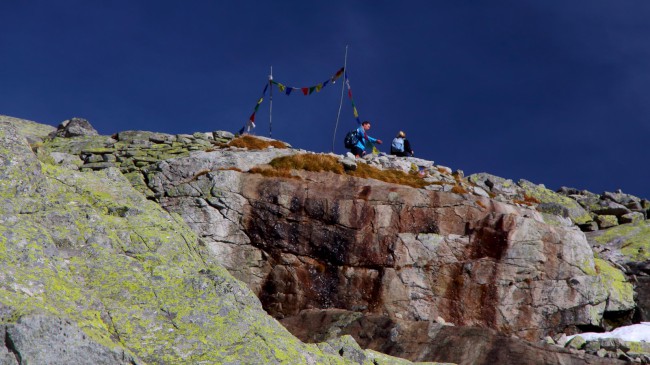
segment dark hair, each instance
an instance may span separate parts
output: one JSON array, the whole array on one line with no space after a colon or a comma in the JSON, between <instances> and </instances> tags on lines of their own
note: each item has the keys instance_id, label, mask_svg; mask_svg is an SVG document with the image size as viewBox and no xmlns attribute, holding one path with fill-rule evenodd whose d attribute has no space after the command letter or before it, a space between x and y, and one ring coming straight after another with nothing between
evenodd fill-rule
<instances>
[{"instance_id":1,"label":"dark hair","mask_svg":"<svg viewBox=\"0 0 650 365\"><path fill-rule=\"evenodd\" d=\"M364 120L361 124L363 125L368 124L371 122L367 120L365 122Z\"/></svg>"}]
</instances>

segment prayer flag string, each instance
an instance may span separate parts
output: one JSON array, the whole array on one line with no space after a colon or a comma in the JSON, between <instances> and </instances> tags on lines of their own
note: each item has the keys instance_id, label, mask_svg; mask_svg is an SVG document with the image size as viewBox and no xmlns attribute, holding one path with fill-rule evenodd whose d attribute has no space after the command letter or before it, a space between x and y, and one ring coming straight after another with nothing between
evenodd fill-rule
<instances>
[{"instance_id":1,"label":"prayer flag string","mask_svg":"<svg viewBox=\"0 0 650 365\"><path fill-rule=\"evenodd\" d=\"M343 67L327 80L314 86L306 87L290 87L271 79L265 86L263 90L262 95L258 100L254 108L254 110L243 127L239 130L239 134L250 133L255 127L255 116L260 106L264 99L269 86L275 85L282 94L289 95L295 90L301 92L305 96L310 95L315 92L319 92L330 83L335 83L343 74L345 79L345 84L348 90L348 96L351 102L353 109L353 114L358 123L361 123L359 117L357 109L353 99L352 98L352 93L347 73Z\"/></svg>"},{"instance_id":2,"label":"prayer flag string","mask_svg":"<svg viewBox=\"0 0 650 365\"><path fill-rule=\"evenodd\" d=\"M307 87L292 87L273 80L270 81L271 84L276 86L280 92L285 94L290 95L292 91L297 90L301 91L305 96L310 95L314 92L319 92L326 86L330 83L334 83L344 72L344 68L341 68L331 77L327 80L323 82L313 86Z\"/></svg>"},{"instance_id":3,"label":"prayer flag string","mask_svg":"<svg viewBox=\"0 0 650 365\"><path fill-rule=\"evenodd\" d=\"M269 83L266 83L262 93L262 95L258 100L253 112L247 121L241 129L240 128L239 134L242 135L245 133L250 133L253 128L254 130L255 126L255 115L264 99L267 90L269 86Z\"/></svg>"},{"instance_id":4,"label":"prayer flag string","mask_svg":"<svg viewBox=\"0 0 650 365\"><path fill-rule=\"evenodd\" d=\"M360 125L361 122L359 116L359 114L352 96L352 92L347 72L345 72L345 84L347 88L348 92L348 96L352 105L354 118L355 118Z\"/></svg>"}]
</instances>

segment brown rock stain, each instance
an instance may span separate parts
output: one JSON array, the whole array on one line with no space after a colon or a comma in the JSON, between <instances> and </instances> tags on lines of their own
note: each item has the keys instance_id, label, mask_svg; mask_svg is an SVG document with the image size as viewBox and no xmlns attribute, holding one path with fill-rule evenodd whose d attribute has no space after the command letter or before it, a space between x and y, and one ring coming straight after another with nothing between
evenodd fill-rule
<instances>
[{"instance_id":1,"label":"brown rock stain","mask_svg":"<svg viewBox=\"0 0 650 365\"><path fill-rule=\"evenodd\" d=\"M478 324L493 328L498 327L497 308L499 304L499 292L497 280L499 276L499 264L509 245L508 235L512 223L507 216L499 215L491 215L468 226L470 241L465 257L468 258L458 263L449 274L452 281L443 295L450 300L450 307L447 314L452 322L462 324ZM473 270L478 270L480 278L472 278Z\"/></svg>"}]
</instances>

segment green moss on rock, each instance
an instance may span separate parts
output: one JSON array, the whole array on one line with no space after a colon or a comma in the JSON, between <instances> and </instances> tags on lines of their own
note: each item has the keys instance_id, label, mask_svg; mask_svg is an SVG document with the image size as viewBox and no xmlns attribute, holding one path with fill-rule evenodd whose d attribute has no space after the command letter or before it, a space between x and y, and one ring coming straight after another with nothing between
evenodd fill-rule
<instances>
[{"instance_id":1,"label":"green moss on rock","mask_svg":"<svg viewBox=\"0 0 650 365\"><path fill-rule=\"evenodd\" d=\"M194 233L178 216L170 214L135 190L124 176L115 168L94 172L82 172L39 163L28 147L17 150L8 141L0 151L2 158L22 163L0 167L0 175L17 179L15 184L5 180L1 186L0 230L0 305L6 314L2 321L13 321L28 313L39 312L69 320L95 341L110 348L123 348L150 364L202 363L317 364L344 364L353 362L339 355L324 352L316 346L303 344L263 311L260 302L244 284L236 280L223 268L204 263L207 253ZM12 131L0 130L0 143L9 138Z\"/></svg>"},{"instance_id":2,"label":"green moss on rock","mask_svg":"<svg viewBox=\"0 0 650 365\"><path fill-rule=\"evenodd\" d=\"M615 311L631 309L628 307L634 304L634 289L632 284L628 281L623 272L616 268L606 261L599 258L594 258L596 269L609 295L607 311Z\"/></svg>"},{"instance_id":3,"label":"green moss on rock","mask_svg":"<svg viewBox=\"0 0 650 365\"><path fill-rule=\"evenodd\" d=\"M592 240L600 244L609 245L618 250L627 258L627 261L642 261L650 259L650 219L633 223L620 225L594 234Z\"/></svg>"},{"instance_id":4,"label":"green moss on rock","mask_svg":"<svg viewBox=\"0 0 650 365\"><path fill-rule=\"evenodd\" d=\"M517 184L525 191L525 194L538 200L542 203L549 203L558 204L566 208L571 219L576 224L583 224L592 220L590 214L574 200L568 197L561 195L550 190L541 185L536 185L526 181L522 180Z\"/></svg>"}]
</instances>

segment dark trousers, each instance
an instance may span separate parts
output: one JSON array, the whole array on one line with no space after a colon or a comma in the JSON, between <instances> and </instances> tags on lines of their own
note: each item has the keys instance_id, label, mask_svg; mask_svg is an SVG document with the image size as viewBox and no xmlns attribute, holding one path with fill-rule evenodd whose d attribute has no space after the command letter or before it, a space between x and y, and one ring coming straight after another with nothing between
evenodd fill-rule
<instances>
[{"instance_id":1,"label":"dark trousers","mask_svg":"<svg viewBox=\"0 0 650 365\"><path fill-rule=\"evenodd\" d=\"M359 157L364 155L366 151L356 146L353 146L351 149L351 153L356 156Z\"/></svg>"}]
</instances>

